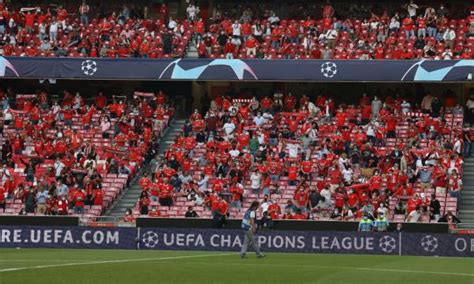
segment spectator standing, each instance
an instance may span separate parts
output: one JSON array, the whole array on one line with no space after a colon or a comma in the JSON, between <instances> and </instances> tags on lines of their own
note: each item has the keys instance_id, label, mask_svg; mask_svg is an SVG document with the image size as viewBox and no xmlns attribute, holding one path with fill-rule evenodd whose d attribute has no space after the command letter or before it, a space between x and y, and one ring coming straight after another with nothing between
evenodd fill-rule
<instances>
[{"instance_id":1,"label":"spectator standing","mask_svg":"<svg viewBox=\"0 0 474 284\"><path fill-rule=\"evenodd\" d=\"M36 213L39 214L45 214L46 212L47 206L48 192L45 186L41 190L36 193L36 202L37 208Z\"/></svg>"},{"instance_id":2,"label":"spectator standing","mask_svg":"<svg viewBox=\"0 0 474 284\"><path fill-rule=\"evenodd\" d=\"M84 208L86 197L85 191L83 190L78 190L74 196L74 213L77 214L84 214Z\"/></svg>"},{"instance_id":3,"label":"spectator standing","mask_svg":"<svg viewBox=\"0 0 474 284\"><path fill-rule=\"evenodd\" d=\"M447 50L453 50L454 46L454 40L456 39L456 35L455 31L448 26L442 36L443 41L445 42L445 46ZM452 54L451 52L451 56L452 58ZM445 57L443 54L443 58Z\"/></svg>"},{"instance_id":4,"label":"spectator standing","mask_svg":"<svg viewBox=\"0 0 474 284\"><path fill-rule=\"evenodd\" d=\"M416 4L415 4L413 0L411 0L407 5L407 10L408 16L414 20L415 20L417 12L417 9L420 7Z\"/></svg>"},{"instance_id":5,"label":"spectator standing","mask_svg":"<svg viewBox=\"0 0 474 284\"><path fill-rule=\"evenodd\" d=\"M194 5L195 4L190 3L186 10L187 16L189 21L194 22L196 19L197 15L199 12L199 8Z\"/></svg>"},{"instance_id":6,"label":"spectator standing","mask_svg":"<svg viewBox=\"0 0 474 284\"><path fill-rule=\"evenodd\" d=\"M59 23L57 22L55 17L52 17L51 24L50 22L49 29L49 37L52 42L57 43L57 37L59 25Z\"/></svg>"},{"instance_id":7,"label":"spectator standing","mask_svg":"<svg viewBox=\"0 0 474 284\"><path fill-rule=\"evenodd\" d=\"M438 221L440 217L440 208L441 208L439 200L436 198L436 194L432 194L430 203L429 207L431 220Z\"/></svg>"},{"instance_id":8,"label":"spectator standing","mask_svg":"<svg viewBox=\"0 0 474 284\"><path fill-rule=\"evenodd\" d=\"M149 200L148 194L146 191L142 191L140 197L139 203L140 213L142 215L148 215L148 211L149 211L148 207L150 203L150 198Z\"/></svg>"},{"instance_id":9,"label":"spectator standing","mask_svg":"<svg viewBox=\"0 0 474 284\"><path fill-rule=\"evenodd\" d=\"M82 24L87 26L89 23L89 16L90 8L88 4L87 5L86 0L83 0L82 3L79 8L80 22Z\"/></svg>"},{"instance_id":10,"label":"spectator standing","mask_svg":"<svg viewBox=\"0 0 474 284\"><path fill-rule=\"evenodd\" d=\"M253 172L250 177L252 193L255 194L259 194L259 193L261 186L261 174L258 172Z\"/></svg>"}]
</instances>

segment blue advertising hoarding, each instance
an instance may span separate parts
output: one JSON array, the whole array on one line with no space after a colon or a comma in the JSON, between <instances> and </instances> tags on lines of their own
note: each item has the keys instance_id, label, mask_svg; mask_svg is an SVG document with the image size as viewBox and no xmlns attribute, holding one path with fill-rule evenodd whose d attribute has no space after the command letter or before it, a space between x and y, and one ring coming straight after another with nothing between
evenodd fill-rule
<instances>
[{"instance_id":1,"label":"blue advertising hoarding","mask_svg":"<svg viewBox=\"0 0 474 284\"><path fill-rule=\"evenodd\" d=\"M326 82L355 81L378 82L384 81L397 82L405 81L410 82L461 82L466 80L469 74L474 73L474 60L286 60L194 59L115 59L93 58L38 58L16 57L0 57L0 77L32 79L77 79L100 80L197 80L236 81L307 81Z\"/></svg>"},{"instance_id":2,"label":"blue advertising hoarding","mask_svg":"<svg viewBox=\"0 0 474 284\"><path fill-rule=\"evenodd\" d=\"M100 249L133 249L156 250L189 250L212 251L239 251L244 238L242 230L152 228L100 228L76 227L12 226L2 226L0 230L0 248L69 248ZM371 233L349 232L303 231L278 231L263 231L258 233L258 239L263 251L269 252L365 254L406 255L474 257L474 236L464 235L406 233Z\"/></svg>"}]
</instances>

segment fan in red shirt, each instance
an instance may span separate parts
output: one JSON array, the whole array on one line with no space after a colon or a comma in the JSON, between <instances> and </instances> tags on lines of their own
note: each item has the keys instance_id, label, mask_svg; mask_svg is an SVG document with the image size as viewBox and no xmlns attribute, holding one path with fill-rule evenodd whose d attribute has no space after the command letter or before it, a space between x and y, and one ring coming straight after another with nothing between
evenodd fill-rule
<instances>
[{"instance_id":1,"label":"fan in red shirt","mask_svg":"<svg viewBox=\"0 0 474 284\"><path fill-rule=\"evenodd\" d=\"M298 186L294 193L294 197L295 203L298 207L299 205L300 210L306 210L309 198L309 193L308 188L303 185L299 185L301 186Z\"/></svg>"},{"instance_id":2,"label":"fan in red shirt","mask_svg":"<svg viewBox=\"0 0 474 284\"><path fill-rule=\"evenodd\" d=\"M407 214L409 214L413 211L417 209L416 208L422 205L422 201L419 197L418 194L415 194L415 196L411 198L408 199L407 204L407 211L406 209Z\"/></svg>"},{"instance_id":3,"label":"fan in red shirt","mask_svg":"<svg viewBox=\"0 0 474 284\"><path fill-rule=\"evenodd\" d=\"M380 175L380 171L377 169L375 169L372 177L370 178L369 183L369 190L372 191L380 191L382 184L382 179Z\"/></svg>"},{"instance_id":4,"label":"fan in red shirt","mask_svg":"<svg viewBox=\"0 0 474 284\"><path fill-rule=\"evenodd\" d=\"M349 189L348 194L347 201L349 209L350 209L354 212L356 211L359 206L359 198L358 194L353 191L353 189Z\"/></svg>"},{"instance_id":5,"label":"fan in red shirt","mask_svg":"<svg viewBox=\"0 0 474 284\"><path fill-rule=\"evenodd\" d=\"M234 181L232 185L229 189L229 191L232 195L232 199L231 206L232 207L240 208L241 206L242 197L243 193L243 188L235 182Z\"/></svg>"},{"instance_id":6,"label":"fan in red shirt","mask_svg":"<svg viewBox=\"0 0 474 284\"><path fill-rule=\"evenodd\" d=\"M213 217L213 221L216 228L221 228L226 224L226 220L228 212L228 205L221 195L216 195L218 196L214 196L215 200L211 202L211 208Z\"/></svg>"},{"instance_id":7,"label":"fan in red shirt","mask_svg":"<svg viewBox=\"0 0 474 284\"><path fill-rule=\"evenodd\" d=\"M151 211L149 211L148 216L151 217L155 218L157 217L161 217L161 214L159 210L158 211L156 206L153 206Z\"/></svg>"},{"instance_id":8,"label":"fan in red shirt","mask_svg":"<svg viewBox=\"0 0 474 284\"><path fill-rule=\"evenodd\" d=\"M295 108L296 104L296 99L290 92L288 95L284 97L284 106L286 111L291 111Z\"/></svg>"},{"instance_id":9,"label":"fan in red shirt","mask_svg":"<svg viewBox=\"0 0 474 284\"><path fill-rule=\"evenodd\" d=\"M340 187L338 188L337 188L334 196L335 200L335 208L337 208L341 211L345 204L345 199L346 197L344 193L342 188Z\"/></svg>"},{"instance_id":10,"label":"fan in red shirt","mask_svg":"<svg viewBox=\"0 0 474 284\"><path fill-rule=\"evenodd\" d=\"M83 214L84 212L84 208L86 197L84 190L78 190L74 195L74 213L77 214Z\"/></svg>"},{"instance_id":11,"label":"fan in red shirt","mask_svg":"<svg viewBox=\"0 0 474 284\"><path fill-rule=\"evenodd\" d=\"M159 198L159 202L161 206L172 206L173 204L173 193L174 189L172 185L168 183L168 178L167 180L165 177L164 182L160 188Z\"/></svg>"},{"instance_id":12,"label":"fan in red shirt","mask_svg":"<svg viewBox=\"0 0 474 284\"><path fill-rule=\"evenodd\" d=\"M313 169L313 162L309 159L307 159L301 162L301 172L306 175L310 175L312 173Z\"/></svg>"},{"instance_id":13,"label":"fan in red shirt","mask_svg":"<svg viewBox=\"0 0 474 284\"><path fill-rule=\"evenodd\" d=\"M99 206L103 206L103 193L102 189L98 188L97 188L93 190L93 205Z\"/></svg>"},{"instance_id":14,"label":"fan in red shirt","mask_svg":"<svg viewBox=\"0 0 474 284\"><path fill-rule=\"evenodd\" d=\"M271 99L267 96L266 96L261 100L260 105L263 111L267 111L271 109L273 105L273 103L272 99Z\"/></svg>"},{"instance_id":15,"label":"fan in red shirt","mask_svg":"<svg viewBox=\"0 0 474 284\"><path fill-rule=\"evenodd\" d=\"M298 177L298 170L299 170L295 163L292 163L291 166L288 167L288 177L289 185L296 185L296 184Z\"/></svg>"},{"instance_id":16,"label":"fan in red shirt","mask_svg":"<svg viewBox=\"0 0 474 284\"><path fill-rule=\"evenodd\" d=\"M62 196L57 202L57 211L58 215L68 215L69 203L65 196Z\"/></svg>"},{"instance_id":17,"label":"fan in red shirt","mask_svg":"<svg viewBox=\"0 0 474 284\"><path fill-rule=\"evenodd\" d=\"M269 205L268 210L269 216L270 216L272 220L276 220L281 218L281 208L279 204L279 203L278 199L277 201Z\"/></svg>"}]
</instances>

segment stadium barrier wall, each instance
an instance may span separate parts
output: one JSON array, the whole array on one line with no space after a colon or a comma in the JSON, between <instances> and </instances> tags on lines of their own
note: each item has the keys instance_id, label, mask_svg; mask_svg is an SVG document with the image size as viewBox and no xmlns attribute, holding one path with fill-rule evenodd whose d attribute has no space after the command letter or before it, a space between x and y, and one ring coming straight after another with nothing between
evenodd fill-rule
<instances>
[{"instance_id":1,"label":"stadium barrier wall","mask_svg":"<svg viewBox=\"0 0 474 284\"><path fill-rule=\"evenodd\" d=\"M169 228L107 228L73 227L19 226L1 226L0 231L0 248L72 248L95 249L133 249L158 250L239 251L244 237L242 230L221 229ZM258 238L263 251L268 252L363 254L407 255L440 256L474 257L474 236L463 235L412 233L370 233L348 232L310 231L279 231L273 230L257 232Z\"/></svg>"},{"instance_id":2,"label":"stadium barrier wall","mask_svg":"<svg viewBox=\"0 0 474 284\"><path fill-rule=\"evenodd\" d=\"M231 59L126 59L82 58L38 58L16 57L0 57L0 77L28 79L74 79L97 80L173 80L234 81L306 81L337 82L342 81L357 82L361 81L370 82L398 82L402 81L413 82L436 82L440 81L453 82L467 81L468 74L474 73L474 60L323 60L263 60L253 59L247 60Z\"/></svg>"},{"instance_id":3,"label":"stadium barrier wall","mask_svg":"<svg viewBox=\"0 0 474 284\"><path fill-rule=\"evenodd\" d=\"M279 220L275 220L272 229L277 230L318 231L357 231L358 227L358 222L338 221L329 221ZM180 228L214 228L215 226L211 219L203 219L199 218L195 219L185 218L139 218L135 221L138 227ZM447 233L450 231L447 223L426 224L422 223L403 223L403 228L405 232L422 232L443 233ZM229 219L231 220L227 220L226 228L231 229L239 229L241 225L241 220ZM394 231L396 227L395 222L390 225L390 231Z\"/></svg>"},{"instance_id":4,"label":"stadium barrier wall","mask_svg":"<svg viewBox=\"0 0 474 284\"><path fill-rule=\"evenodd\" d=\"M5 225L22 225L43 226L79 226L79 217L61 216L13 216L9 216L0 216L0 226Z\"/></svg>"}]
</instances>

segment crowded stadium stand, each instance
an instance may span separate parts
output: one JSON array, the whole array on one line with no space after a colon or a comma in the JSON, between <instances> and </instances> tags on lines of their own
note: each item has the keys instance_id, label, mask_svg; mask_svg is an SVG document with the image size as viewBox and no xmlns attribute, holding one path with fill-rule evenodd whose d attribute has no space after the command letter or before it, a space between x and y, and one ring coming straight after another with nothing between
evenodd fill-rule
<instances>
[{"instance_id":1,"label":"crowded stadium stand","mask_svg":"<svg viewBox=\"0 0 474 284\"><path fill-rule=\"evenodd\" d=\"M52 100L45 91L34 94L14 94L2 92L1 98L4 111L1 120L3 130L1 138L2 152L2 171L1 175L3 187L0 188L0 214L13 215L74 215L90 221L96 220L117 198L130 181L139 171L149 152L149 148L153 146L166 128L174 111L165 104L166 96L161 92L157 94L136 92L132 101L128 101L122 96L107 97L101 93L86 102L78 92L74 95L65 91L61 99Z\"/></svg>"},{"instance_id":2,"label":"crowded stadium stand","mask_svg":"<svg viewBox=\"0 0 474 284\"><path fill-rule=\"evenodd\" d=\"M175 13L171 15L169 7L165 3L150 6L113 3L105 12L101 5L84 3L61 6L54 5L22 6L18 3L0 4L0 53L5 56L51 57L162 58L200 57L219 58L309 59L472 59L474 52L474 9L463 2L454 2L447 8L443 5L422 5L394 2L382 7L376 3L361 5L341 1L320 6L307 2L297 3L284 9L270 4L240 3L236 5L223 1L212 12L193 4L186 8L186 13Z\"/></svg>"},{"instance_id":3,"label":"crowded stadium stand","mask_svg":"<svg viewBox=\"0 0 474 284\"><path fill-rule=\"evenodd\" d=\"M463 122L473 123L474 103L465 104L471 88L474 47L474 8L463 2L431 5L392 1L359 5L340 1L316 5L305 0L289 4L261 3L224 1L214 6L168 2L156 4L116 2L106 7L95 1L55 5L39 4L0 3L0 74L6 81L0 94L2 107L0 215L73 215L94 221L121 203L113 216L132 224L138 217L190 217L211 218L221 227L226 218L241 219L252 201L261 200L259 215L264 220L358 220L364 216L374 219L382 214L395 222L436 222L446 214L457 214L462 183L464 142L473 134L463 127ZM54 98L45 90L30 94L13 93L9 88L12 83L21 91L20 78L37 88L56 84L56 80L69 81L69 90L84 88L91 93L65 91ZM358 85L360 81L403 85L404 92L380 92L365 84L371 95L346 89L350 93L329 89L336 82ZM158 141L174 120L178 96L185 101L179 115L187 121L171 145ZM456 91L431 95L429 91L408 87L401 81L439 84L447 91L446 83L456 83ZM112 80L126 89L120 97L98 93L99 80ZM178 83L185 87L171 94L172 101L157 87L150 92L140 91L149 81L156 81L154 87ZM263 87L249 96L229 95L233 88L251 82ZM290 91L288 83L299 82L324 86L323 92ZM250 60L210 60L206 59L313 59L304 61ZM111 61L107 58L143 58ZM393 59L389 61L362 61L358 60ZM44 59L18 57L62 57ZM88 81L82 85L76 79Z\"/></svg>"},{"instance_id":4,"label":"crowded stadium stand","mask_svg":"<svg viewBox=\"0 0 474 284\"><path fill-rule=\"evenodd\" d=\"M183 133L159 160L157 168L140 179L142 193L135 207L126 217L127 222L139 216L164 217L195 217L194 212L200 217L219 220L224 216L240 219L253 200L260 200L262 204L260 213L269 219L358 220L364 215L374 218L381 214L396 222L437 222L441 215L456 213L459 193L462 189L462 172L463 108L450 99L445 102L428 94L419 102L399 96L369 97L364 94L356 105L337 104L329 97L320 95L315 100L276 92L273 97L238 99L220 96L211 101L210 108L203 117L196 109L183 129Z\"/></svg>"}]
</instances>

